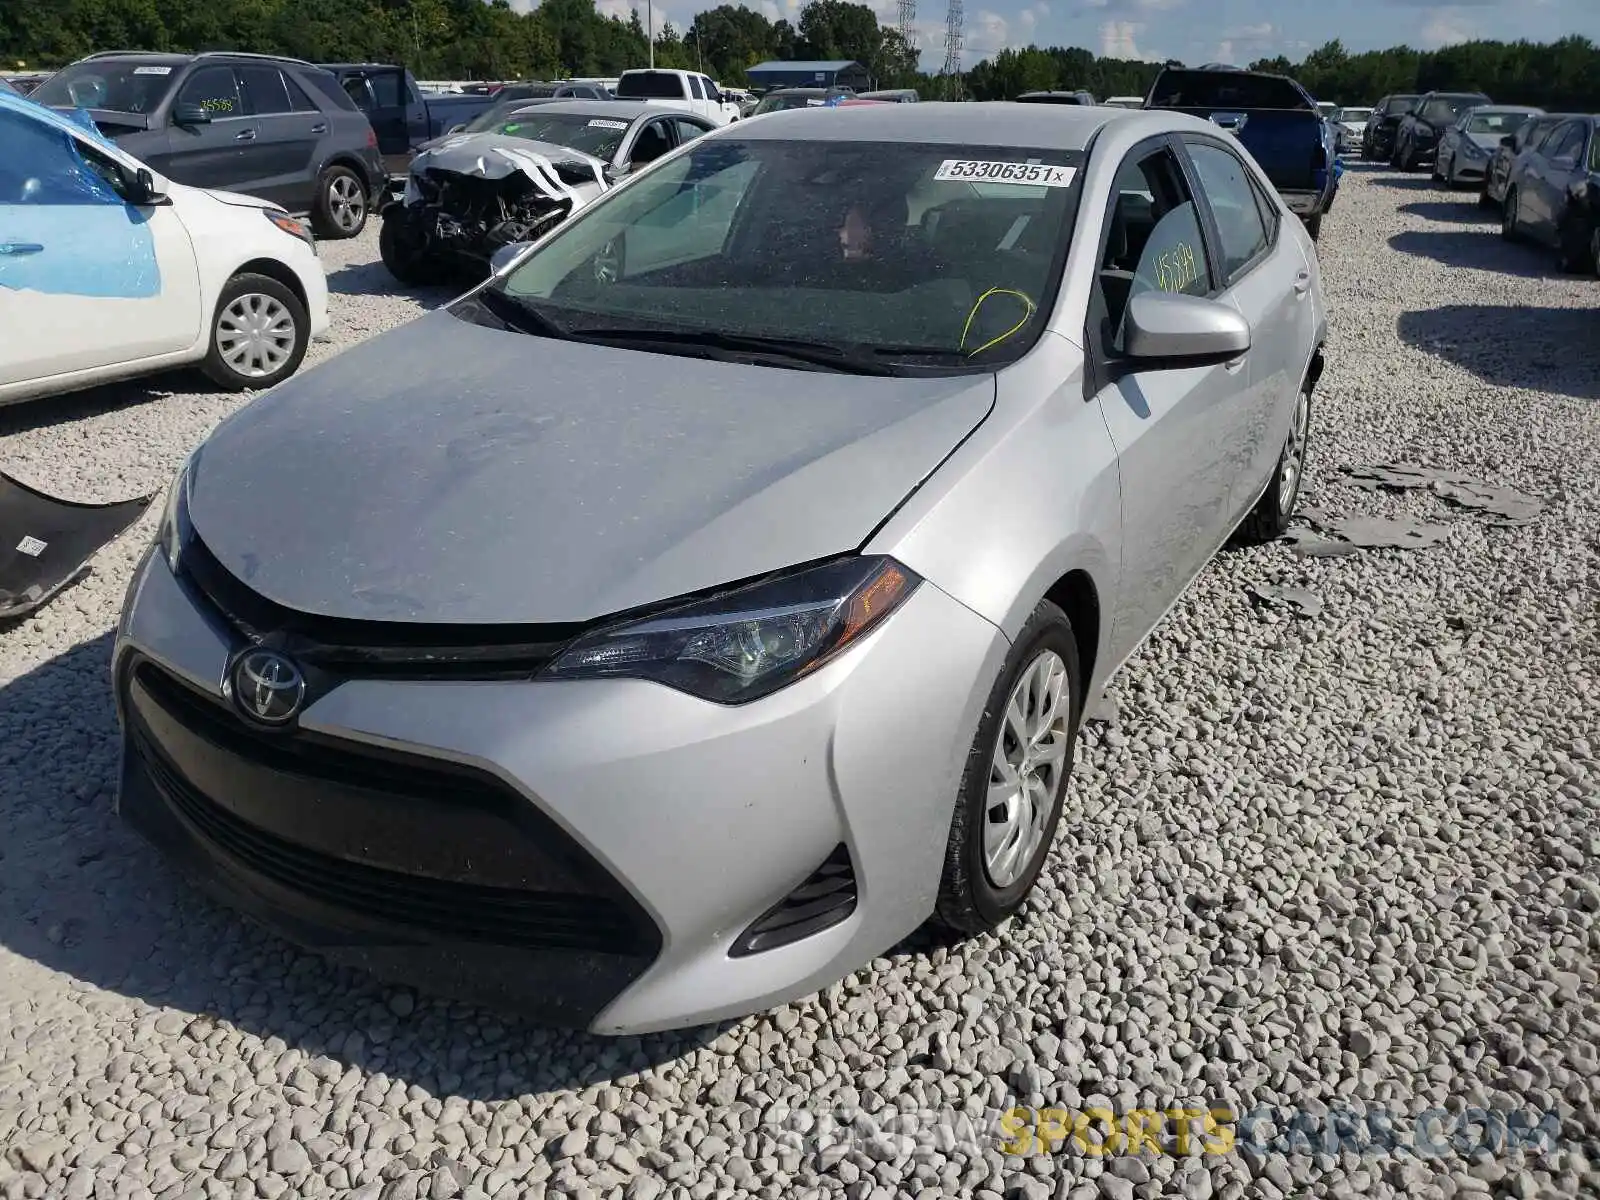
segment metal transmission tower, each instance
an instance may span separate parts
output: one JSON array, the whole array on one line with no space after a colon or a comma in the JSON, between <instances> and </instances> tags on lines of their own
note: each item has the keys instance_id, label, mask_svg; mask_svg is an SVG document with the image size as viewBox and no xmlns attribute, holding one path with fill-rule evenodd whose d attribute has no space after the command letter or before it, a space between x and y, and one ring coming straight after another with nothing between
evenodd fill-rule
<instances>
[{"instance_id":1,"label":"metal transmission tower","mask_svg":"<svg viewBox=\"0 0 1600 1200\"><path fill-rule=\"evenodd\" d=\"M963 0L948 0L945 41L945 59L942 73L948 78L953 88L952 98L959 98L961 87L961 58L964 20Z\"/></svg>"},{"instance_id":2,"label":"metal transmission tower","mask_svg":"<svg viewBox=\"0 0 1600 1200\"><path fill-rule=\"evenodd\" d=\"M918 46L918 42L915 30L915 23L917 7L916 0L898 0L898 31L908 46L915 50Z\"/></svg>"}]
</instances>

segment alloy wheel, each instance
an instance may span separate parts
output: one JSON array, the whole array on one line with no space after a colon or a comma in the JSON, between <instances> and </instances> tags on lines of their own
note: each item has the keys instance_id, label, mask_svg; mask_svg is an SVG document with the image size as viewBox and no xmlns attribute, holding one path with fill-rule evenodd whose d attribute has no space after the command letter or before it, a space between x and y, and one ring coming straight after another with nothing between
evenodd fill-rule
<instances>
[{"instance_id":1,"label":"alloy wheel","mask_svg":"<svg viewBox=\"0 0 1600 1200\"><path fill-rule=\"evenodd\" d=\"M286 306L274 297L257 293L247 293L232 300L219 314L214 337L219 354L229 367L243 377L257 379L268 377L282 369L294 352L296 333L294 317Z\"/></svg>"},{"instance_id":2,"label":"alloy wheel","mask_svg":"<svg viewBox=\"0 0 1600 1200\"><path fill-rule=\"evenodd\" d=\"M366 203L360 184L352 175L339 174L330 180L328 186L328 210L335 224L344 232L350 233L359 227L365 216Z\"/></svg>"},{"instance_id":3,"label":"alloy wheel","mask_svg":"<svg viewBox=\"0 0 1600 1200\"><path fill-rule=\"evenodd\" d=\"M1303 389L1298 395L1290 431L1283 451L1279 492L1279 511L1287 515L1292 509L1302 478L1309 424L1309 394Z\"/></svg>"},{"instance_id":4,"label":"alloy wheel","mask_svg":"<svg viewBox=\"0 0 1600 1200\"><path fill-rule=\"evenodd\" d=\"M1040 650L1019 676L1008 698L991 762L983 838L985 869L994 888L1005 889L1023 877L1041 846L1062 783L1068 749L1068 724L1071 706L1067 665L1052 649Z\"/></svg>"}]
</instances>

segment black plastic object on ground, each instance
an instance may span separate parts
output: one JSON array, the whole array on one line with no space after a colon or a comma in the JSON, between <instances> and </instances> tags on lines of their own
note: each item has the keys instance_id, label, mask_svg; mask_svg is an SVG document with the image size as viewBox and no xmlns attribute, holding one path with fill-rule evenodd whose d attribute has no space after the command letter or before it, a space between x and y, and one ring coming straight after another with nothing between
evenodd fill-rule
<instances>
[{"instance_id":1,"label":"black plastic object on ground","mask_svg":"<svg viewBox=\"0 0 1600 1200\"><path fill-rule=\"evenodd\" d=\"M107 504L80 504L48 496L0 472L0 621L18 617L39 608L85 572L95 554L134 524L154 499L153 495Z\"/></svg>"}]
</instances>

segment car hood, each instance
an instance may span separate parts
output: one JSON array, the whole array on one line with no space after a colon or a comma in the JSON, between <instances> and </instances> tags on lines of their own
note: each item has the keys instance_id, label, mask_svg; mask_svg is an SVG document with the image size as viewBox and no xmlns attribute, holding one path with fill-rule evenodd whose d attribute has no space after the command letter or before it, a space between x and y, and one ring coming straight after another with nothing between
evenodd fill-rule
<instances>
[{"instance_id":1,"label":"car hood","mask_svg":"<svg viewBox=\"0 0 1600 1200\"><path fill-rule=\"evenodd\" d=\"M288 608L321 616L402 622L538 624L584 621L854 550L988 414L996 398L993 374L927 379L846 375L704 360L554 340L481 327L441 310L363 344L279 386L224 421L202 447L191 468L190 515L197 534L220 564L258 593Z\"/></svg>"},{"instance_id":2,"label":"car hood","mask_svg":"<svg viewBox=\"0 0 1600 1200\"><path fill-rule=\"evenodd\" d=\"M229 206L263 210L280 210L281 206L273 202L245 194L215 189L189 189L201 192L214 200Z\"/></svg>"},{"instance_id":3,"label":"car hood","mask_svg":"<svg viewBox=\"0 0 1600 1200\"><path fill-rule=\"evenodd\" d=\"M416 174L433 168L491 179L501 179L519 171L527 173L532 169L570 163L581 167L602 182L606 163L599 158L566 146L499 134L473 133L448 136L418 153L412 160L411 171Z\"/></svg>"}]
</instances>

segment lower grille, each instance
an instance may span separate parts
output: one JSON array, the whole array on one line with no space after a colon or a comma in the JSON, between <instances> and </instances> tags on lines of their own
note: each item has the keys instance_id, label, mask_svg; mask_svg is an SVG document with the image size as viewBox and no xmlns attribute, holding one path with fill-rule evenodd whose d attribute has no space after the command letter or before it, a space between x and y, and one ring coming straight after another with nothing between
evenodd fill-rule
<instances>
[{"instance_id":1,"label":"lower grille","mask_svg":"<svg viewBox=\"0 0 1600 1200\"><path fill-rule=\"evenodd\" d=\"M353 750L300 733L276 740L249 732L227 706L199 694L147 660L127 664L121 674L129 753L170 809L220 858L290 892L390 930L400 942L451 942L651 958L660 949L660 934L635 900L572 839L496 779L412 755Z\"/></svg>"},{"instance_id":2,"label":"lower grille","mask_svg":"<svg viewBox=\"0 0 1600 1200\"><path fill-rule=\"evenodd\" d=\"M248 825L195 791L143 737L136 735L133 743L143 765L164 797L206 840L251 871L307 897L389 925L402 926L417 933L492 944L598 951L627 954L647 951L626 915L608 901L594 897L549 895L435 880L364 866L310 851Z\"/></svg>"},{"instance_id":3,"label":"lower grille","mask_svg":"<svg viewBox=\"0 0 1600 1200\"><path fill-rule=\"evenodd\" d=\"M730 950L730 957L744 957L798 941L841 923L854 912L857 904L857 883L848 849L842 842L816 871L787 896L746 929Z\"/></svg>"}]
</instances>

